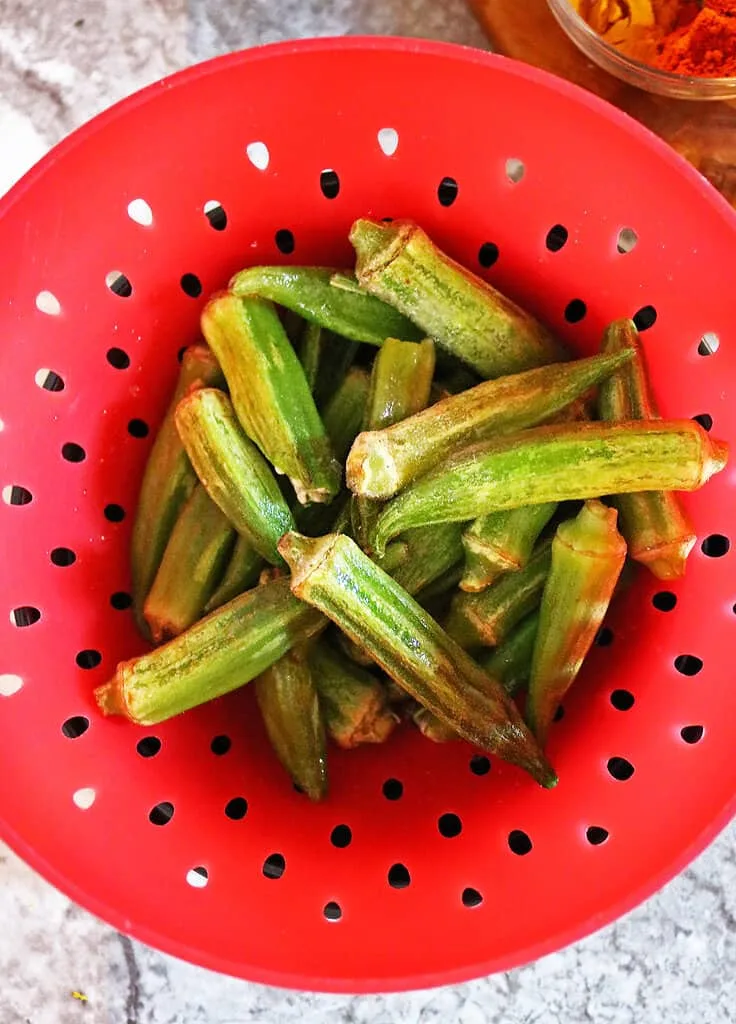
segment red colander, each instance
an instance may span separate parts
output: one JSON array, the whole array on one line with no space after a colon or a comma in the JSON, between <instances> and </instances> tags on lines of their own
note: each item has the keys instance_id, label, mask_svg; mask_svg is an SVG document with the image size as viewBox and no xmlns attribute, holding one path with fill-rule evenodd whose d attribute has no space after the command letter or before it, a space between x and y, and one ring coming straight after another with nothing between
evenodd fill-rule
<instances>
[{"instance_id":1,"label":"red colander","mask_svg":"<svg viewBox=\"0 0 736 1024\"><path fill-rule=\"evenodd\" d=\"M636 316L663 415L697 418L720 438L736 442L736 311L733 280L736 218L716 193L668 148L635 123L588 94L537 71L475 50L408 40L340 39L276 45L214 60L146 89L77 131L28 174L0 205L0 545L0 835L50 882L117 928L179 957L244 978L299 988L369 992L449 983L519 965L595 930L652 893L693 857L728 822L736 805L736 697L730 656L736 636L736 566L729 542L736 513L735 467L686 500L699 534L686 579L664 588L643 570L615 610L554 728L548 752L562 779L556 791L543 791L522 773L460 743L438 748L408 728L383 747L331 754L331 795L316 807L295 792L271 754L249 688L151 730L99 717L91 695L121 659L143 650L130 613L128 547L142 468L177 373L177 352L197 338L201 305L237 269L252 263L351 264L348 228L358 215L414 217L445 249L545 320L579 353L593 352L607 321Z\"/></svg>"}]
</instances>

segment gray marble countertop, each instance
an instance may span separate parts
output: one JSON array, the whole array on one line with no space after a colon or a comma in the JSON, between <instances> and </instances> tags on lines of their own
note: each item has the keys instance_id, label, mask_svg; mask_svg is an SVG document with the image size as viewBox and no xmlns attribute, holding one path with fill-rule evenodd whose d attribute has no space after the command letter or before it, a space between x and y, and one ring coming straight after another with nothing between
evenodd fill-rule
<instances>
[{"instance_id":1,"label":"gray marble countertop","mask_svg":"<svg viewBox=\"0 0 736 1024\"><path fill-rule=\"evenodd\" d=\"M0 845L0 1024L242 1024L249 1021L310 1024L422 1024L426 1022L529 1024L640 1024L661 1018L671 1024L725 1024L735 1019L736 989L736 828L733 824L688 870L647 903L617 923L585 941L518 971L450 988L394 996L338 997L286 992L211 974L130 941L69 902ZM423 36L482 46L485 40L461 0L129 0L124 4L113 0L0 0L0 195L62 136L109 104L169 72L221 52L289 37L370 33Z\"/></svg>"}]
</instances>

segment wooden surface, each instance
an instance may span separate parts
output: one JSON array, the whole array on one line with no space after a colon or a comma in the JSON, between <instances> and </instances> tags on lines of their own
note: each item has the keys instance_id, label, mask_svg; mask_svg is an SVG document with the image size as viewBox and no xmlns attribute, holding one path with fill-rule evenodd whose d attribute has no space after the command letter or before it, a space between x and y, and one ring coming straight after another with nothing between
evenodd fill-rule
<instances>
[{"instance_id":1,"label":"wooden surface","mask_svg":"<svg viewBox=\"0 0 736 1024\"><path fill-rule=\"evenodd\" d=\"M613 103L657 133L699 169L732 203L736 206L736 105L724 102L703 102L676 100L652 95L620 81L590 62L569 39L554 19L545 0L468 0L490 41L498 52L544 69L572 81Z\"/></svg>"}]
</instances>

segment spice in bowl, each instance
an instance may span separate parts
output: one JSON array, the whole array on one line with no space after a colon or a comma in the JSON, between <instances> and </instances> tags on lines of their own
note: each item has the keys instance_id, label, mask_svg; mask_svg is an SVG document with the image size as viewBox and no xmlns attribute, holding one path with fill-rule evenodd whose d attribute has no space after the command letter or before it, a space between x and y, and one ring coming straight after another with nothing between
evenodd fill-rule
<instances>
[{"instance_id":1,"label":"spice in bowl","mask_svg":"<svg viewBox=\"0 0 736 1024\"><path fill-rule=\"evenodd\" d=\"M736 0L571 0L572 5L594 31L623 54L660 70L691 77L724 78L736 76Z\"/></svg>"}]
</instances>

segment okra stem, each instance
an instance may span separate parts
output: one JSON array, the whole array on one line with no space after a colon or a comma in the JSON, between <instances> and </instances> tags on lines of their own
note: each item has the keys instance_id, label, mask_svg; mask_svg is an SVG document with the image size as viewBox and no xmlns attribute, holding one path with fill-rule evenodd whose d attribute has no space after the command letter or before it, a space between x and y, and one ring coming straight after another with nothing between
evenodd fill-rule
<instances>
[{"instance_id":1,"label":"okra stem","mask_svg":"<svg viewBox=\"0 0 736 1024\"><path fill-rule=\"evenodd\" d=\"M463 534L463 544L465 551L465 571L459 587L465 592L478 592L486 589L499 576L507 572L514 572L524 567L529 559L540 534L554 514L558 503L552 502L541 505L525 506L517 509L493 513L476 520Z\"/></svg>"},{"instance_id":2,"label":"okra stem","mask_svg":"<svg viewBox=\"0 0 736 1024\"><path fill-rule=\"evenodd\" d=\"M471 447L410 486L384 507L374 534L375 550L380 554L389 540L408 529L437 523L475 519L491 512L531 505L650 490L696 490L725 466L728 458L728 445L712 439L697 423L689 420L606 423L579 423L535 428Z\"/></svg>"},{"instance_id":3,"label":"okra stem","mask_svg":"<svg viewBox=\"0 0 736 1024\"><path fill-rule=\"evenodd\" d=\"M219 608L255 585L258 581L259 574L264 565L263 560L249 539L238 534L233 552L221 582L209 600L204 610L207 614Z\"/></svg>"},{"instance_id":4,"label":"okra stem","mask_svg":"<svg viewBox=\"0 0 736 1024\"><path fill-rule=\"evenodd\" d=\"M176 421L182 441L194 467L207 492L240 534L246 537L261 556L274 565L282 564L276 545L282 534L294 526L294 521L271 470L264 458L242 431L226 394L212 389L200 389L187 396L180 402L176 412Z\"/></svg>"},{"instance_id":5,"label":"okra stem","mask_svg":"<svg viewBox=\"0 0 736 1024\"><path fill-rule=\"evenodd\" d=\"M355 222L349 236L357 253L357 278L370 293L389 303L417 324L442 347L472 367L484 378L497 377L561 359L561 348L535 319L491 286L453 261L434 245L424 231L411 221L383 223L362 219Z\"/></svg>"},{"instance_id":6,"label":"okra stem","mask_svg":"<svg viewBox=\"0 0 736 1024\"><path fill-rule=\"evenodd\" d=\"M619 352L566 363L559 363L489 381L443 400L396 425L378 432L364 432L358 436L347 462L347 484L356 494L387 499L452 455L469 445L537 425L554 417L575 402L592 387L631 359L631 353Z\"/></svg>"},{"instance_id":7,"label":"okra stem","mask_svg":"<svg viewBox=\"0 0 736 1024\"><path fill-rule=\"evenodd\" d=\"M367 744L379 744L385 742L398 723L398 717L388 708L386 692L380 681L368 671L342 655L324 641L317 641L310 653L310 659L326 727L331 739L341 748L350 749Z\"/></svg>"},{"instance_id":8,"label":"okra stem","mask_svg":"<svg viewBox=\"0 0 736 1024\"><path fill-rule=\"evenodd\" d=\"M541 785L553 786L557 779L525 728L517 710L498 683L485 674L398 584L379 568L347 537L334 535L314 540L290 532L280 541L280 550L292 571L291 583L294 594L323 611L352 639L363 646L386 673L415 698L466 739L528 770Z\"/></svg>"}]
</instances>

